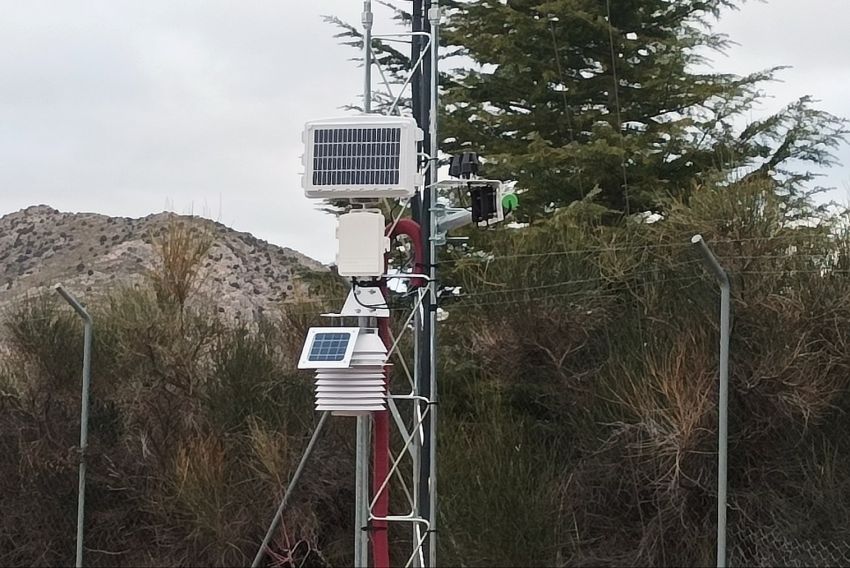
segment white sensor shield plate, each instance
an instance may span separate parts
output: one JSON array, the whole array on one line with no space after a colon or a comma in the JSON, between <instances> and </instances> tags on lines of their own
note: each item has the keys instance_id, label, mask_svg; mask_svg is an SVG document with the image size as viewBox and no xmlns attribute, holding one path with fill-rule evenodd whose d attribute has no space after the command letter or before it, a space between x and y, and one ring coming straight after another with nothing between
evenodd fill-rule
<instances>
[{"instance_id":1,"label":"white sensor shield plate","mask_svg":"<svg viewBox=\"0 0 850 568\"><path fill-rule=\"evenodd\" d=\"M345 327L318 327L309 329L306 341L299 360L298 369L323 369L348 368L352 357L360 329Z\"/></svg>"}]
</instances>

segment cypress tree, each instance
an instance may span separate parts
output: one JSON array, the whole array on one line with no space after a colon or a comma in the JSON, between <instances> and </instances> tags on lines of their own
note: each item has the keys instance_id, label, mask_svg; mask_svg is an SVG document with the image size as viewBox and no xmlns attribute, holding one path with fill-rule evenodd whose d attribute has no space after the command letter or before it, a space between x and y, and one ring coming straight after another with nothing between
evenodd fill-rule
<instances>
[{"instance_id":1,"label":"cypress tree","mask_svg":"<svg viewBox=\"0 0 850 568\"><path fill-rule=\"evenodd\" d=\"M600 204L622 214L660 209L666 198L687 196L691 189L709 179L731 183L750 176L771 177L779 194L796 200L820 188L812 187L817 167L834 164L832 152L847 131L845 121L815 108L809 97L795 101L775 115L748 124L747 117L781 68L766 69L743 77L711 70L710 55L724 53L730 39L711 30L722 9L734 9L744 2L731 0L453 0L440 2L448 12L441 39L445 49L442 83L441 149L448 153L475 149L484 159L483 176L514 181L523 195L521 213L527 221L593 193ZM377 56L398 84L409 63L406 54L389 44L376 43ZM357 28L331 18L341 28L338 36L354 47L362 45ZM409 17L400 3L394 9L399 22ZM377 108L388 101L378 95Z\"/></svg>"}]
</instances>

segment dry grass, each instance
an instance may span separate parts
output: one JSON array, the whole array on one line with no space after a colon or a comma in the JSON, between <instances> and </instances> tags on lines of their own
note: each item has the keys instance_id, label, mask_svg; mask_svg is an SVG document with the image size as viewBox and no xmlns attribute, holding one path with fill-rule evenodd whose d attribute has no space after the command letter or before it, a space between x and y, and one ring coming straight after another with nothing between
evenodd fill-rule
<instances>
[{"instance_id":1,"label":"dry grass","mask_svg":"<svg viewBox=\"0 0 850 568\"><path fill-rule=\"evenodd\" d=\"M732 273L734 301L730 425L730 499L732 523L779 525L789 535L803 534L812 521L830 535L847 534L841 524L850 512L850 463L837 449L843 446L836 425L846 423L848 404L850 302L845 239L838 216L794 226L801 212L759 184L738 184L720 191L699 187L686 203L670 203L668 219L652 226L629 223L616 227L593 223L594 205L584 203L558 213L551 221L522 232L491 232L481 246L498 257L491 261L459 260L452 278L469 291L487 291L487 295L471 299L484 305L454 308L450 340L462 346L446 354L458 361L472 353L473 360L445 370L453 375L450 396L490 396L487 414L521 422L526 449L513 457L526 465L502 469L501 486L523 487L529 477L541 485L555 488L557 508L544 507L536 513L549 521L550 533L540 533L534 523L498 523L485 532L457 532L443 545L460 560L466 550L503 550L494 533L538 540L533 559L548 565L701 565L714 563L718 300L716 286L687 242L694 233L702 233ZM454 401L442 415L448 422L480 423L475 406ZM488 445L477 470L499 469L498 451ZM459 434L443 444L469 449L493 429L472 442ZM444 468L461 468L462 455L447 449ZM462 514L454 508L474 503L446 501L446 517ZM525 549L511 549L511 560L521 564ZM815 522L810 511L821 510Z\"/></svg>"},{"instance_id":2,"label":"dry grass","mask_svg":"<svg viewBox=\"0 0 850 568\"><path fill-rule=\"evenodd\" d=\"M161 234L152 238L157 255L157 265L149 275L155 292L159 301L172 301L182 308L186 305L187 300L196 292L202 281L201 276L202 261L207 255L215 239L203 222L193 223L188 220L173 216Z\"/></svg>"},{"instance_id":3,"label":"dry grass","mask_svg":"<svg viewBox=\"0 0 850 568\"><path fill-rule=\"evenodd\" d=\"M850 445L843 434L850 426L850 276L849 242L835 217L805 228L788 225L789 209L761 185L695 190L688 204L670 203L668 219L653 225L628 222L614 227L597 221L606 213L587 201L527 230L475 233L472 240L501 258L480 262L466 256L445 266L449 280L478 295L445 306L452 316L441 329L441 557L447 565L519 565L708 565L713 563L716 486L717 289L687 239L701 232L732 272L734 309L730 401L730 546L765 529L789 539L850 539ZM304 334L322 304L287 305L280 322L235 330L191 305L196 260L203 247L180 228L173 248L163 247L163 258L182 250L186 258L162 262L149 290L123 291L97 312L89 524L91 565L242 565L251 558L313 427L310 380L293 365ZM50 302L30 302L6 319L15 350L0 368L0 564L67 564L73 551L74 457L79 383L79 328ZM346 564L351 555L352 443L350 423L335 420L324 439L274 543L270 563L281 566ZM313 287L319 299L343 296L341 282L330 277ZM748 540L748 551L770 543Z\"/></svg>"}]
</instances>

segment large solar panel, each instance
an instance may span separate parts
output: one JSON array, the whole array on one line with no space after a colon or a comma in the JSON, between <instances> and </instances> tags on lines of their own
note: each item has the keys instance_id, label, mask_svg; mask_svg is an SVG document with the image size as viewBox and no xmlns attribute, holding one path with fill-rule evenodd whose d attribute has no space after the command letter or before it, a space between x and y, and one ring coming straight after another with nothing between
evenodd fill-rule
<instances>
[{"instance_id":1,"label":"large solar panel","mask_svg":"<svg viewBox=\"0 0 850 568\"><path fill-rule=\"evenodd\" d=\"M342 361L345 357L347 349L352 337L350 333L316 333L308 357L308 361L315 362Z\"/></svg>"},{"instance_id":2,"label":"large solar panel","mask_svg":"<svg viewBox=\"0 0 850 568\"><path fill-rule=\"evenodd\" d=\"M411 197L423 182L419 169L419 147L423 134L412 117L367 114L334 119L325 119L307 122L304 133L305 151L302 157L304 168L302 184L307 197L324 199L333 198L400 198Z\"/></svg>"},{"instance_id":3,"label":"large solar panel","mask_svg":"<svg viewBox=\"0 0 850 568\"><path fill-rule=\"evenodd\" d=\"M397 185L400 181L400 159L402 132L400 127L364 127L360 128L316 128L313 133L313 155L312 182L313 186L365 185Z\"/></svg>"}]
</instances>

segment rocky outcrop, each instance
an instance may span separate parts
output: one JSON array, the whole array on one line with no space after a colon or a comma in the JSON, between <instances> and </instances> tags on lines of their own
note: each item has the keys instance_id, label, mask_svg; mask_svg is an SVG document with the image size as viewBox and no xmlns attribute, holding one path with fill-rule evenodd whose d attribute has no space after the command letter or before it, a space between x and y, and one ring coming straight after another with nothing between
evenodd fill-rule
<instances>
[{"instance_id":1,"label":"rocky outcrop","mask_svg":"<svg viewBox=\"0 0 850 568\"><path fill-rule=\"evenodd\" d=\"M0 309L6 309L27 294L37 294L60 282L75 293L89 300L121 285L139 284L158 262L155 244L176 220L194 224L210 236L212 244L202 263L199 279L199 297L214 304L219 312L237 321L253 321L261 314L273 311L283 303L306 295L306 286L298 276L303 271L323 271L324 266L298 252L272 244L206 219L162 213L137 219L114 217L91 213L65 213L42 204L0 217Z\"/></svg>"}]
</instances>

